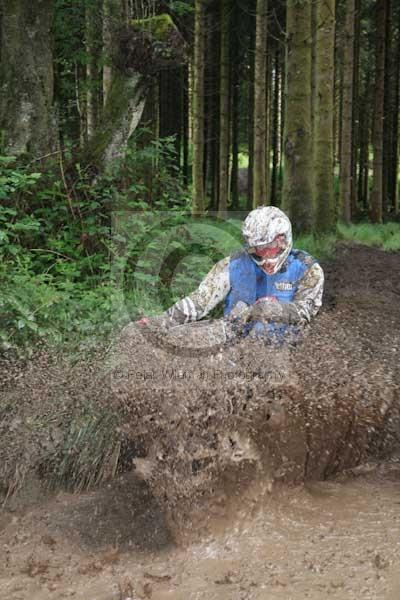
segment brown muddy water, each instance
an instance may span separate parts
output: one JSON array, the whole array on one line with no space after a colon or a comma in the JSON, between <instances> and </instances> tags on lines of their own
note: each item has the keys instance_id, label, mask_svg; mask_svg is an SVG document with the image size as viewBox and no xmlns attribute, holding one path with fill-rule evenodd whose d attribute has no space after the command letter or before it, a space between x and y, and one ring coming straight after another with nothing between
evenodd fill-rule
<instances>
[{"instance_id":1,"label":"brown muddy water","mask_svg":"<svg viewBox=\"0 0 400 600\"><path fill-rule=\"evenodd\" d=\"M154 600L321 600L326 598L356 600L398 600L400 596L400 464L394 460L383 464L371 463L330 481L310 483L305 487L282 487L268 492L258 483L223 510L210 503L207 527L200 540L194 535L192 543L180 548L171 543L161 514L142 484L120 479L107 489L80 495L59 494L40 507L3 513L1 519L0 600L47 600L62 598L81 600L132 600L150 598Z\"/></svg>"}]
</instances>

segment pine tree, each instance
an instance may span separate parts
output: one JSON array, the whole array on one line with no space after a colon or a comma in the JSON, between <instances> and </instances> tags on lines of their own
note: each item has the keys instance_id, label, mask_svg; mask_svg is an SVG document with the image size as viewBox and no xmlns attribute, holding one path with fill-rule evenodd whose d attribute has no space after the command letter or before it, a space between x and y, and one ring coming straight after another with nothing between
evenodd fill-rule
<instances>
[{"instance_id":1,"label":"pine tree","mask_svg":"<svg viewBox=\"0 0 400 600\"><path fill-rule=\"evenodd\" d=\"M44 0L40 2L31 2L31 0L1 0L0 7L1 20L0 47L1 62L0 67L0 128L2 132L2 151L17 156L25 153L34 158L46 155L55 150L57 137L53 110L53 88L54 88L52 27L54 8L54 0Z\"/></svg>"},{"instance_id":2,"label":"pine tree","mask_svg":"<svg viewBox=\"0 0 400 600\"><path fill-rule=\"evenodd\" d=\"M204 55L205 43L205 4L204 0L195 0L195 30L194 53L193 78L193 96L192 100L193 118L193 160L192 167L193 189L193 214L202 214L205 208L204 197L204 73L205 59Z\"/></svg>"},{"instance_id":3,"label":"pine tree","mask_svg":"<svg viewBox=\"0 0 400 600\"><path fill-rule=\"evenodd\" d=\"M281 91L280 84L281 75L280 68L280 50L276 48L274 59L274 73L273 94L272 117L271 137L272 155L271 185L270 200L271 204L276 205L277 201L277 190L278 178L279 156L279 100Z\"/></svg>"},{"instance_id":4,"label":"pine tree","mask_svg":"<svg viewBox=\"0 0 400 600\"><path fill-rule=\"evenodd\" d=\"M230 137L229 133L230 127L230 83L229 74L230 70L229 61L229 36L230 14L230 0L222 0L221 11L221 32L220 55L220 104L219 151L219 193L218 212L220 216L226 216L229 192L229 159Z\"/></svg>"},{"instance_id":5,"label":"pine tree","mask_svg":"<svg viewBox=\"0 0 400 600\"><path fill-rule=\"evenodd\" d=\"M373 163L373 187L371 195L371 219L373 223L382 223L383 201L383 136L384 104L385 72L385 59L386 49L385 38L388 0L378 0L376 6L376 51L375 74L374 105L373 135L372 140L374 154Z\"/></svg>"},{"instance_id":6,"label":"pine tree","mask_svg":"<svg viewBox=\"0 0 400 600\"><path fill-rule=\"evenodd\" d=\"M343 38L343 72L342 95L341 136L340 161L340 201L341 205L340 216L347 223L351 221L351 209L352 203L351 198L352 184L351 186L352 168L352 154L353 146L352 137L353 129L352 125L353 105L354 61L354 39L355 17L355 0L347 0L344 33Z\"/></svg>"},{"instance_id":7,"label":"pine tree","mask_svg":"<svg viewBox=\"0 0 400 600\"><path fill-rule=\"evenodd\" d=\"M256 32L254 74L254 153L253 176L253 207L268 203L267 190L267 158L266 154L267 144L267 101L266 97L267 39L267 0L257 0L256 17Z\"/></svg>"},{"instance_id":8,"label":"pine tree","mask_svg":"<svg viewBox=\"0 0 400 600\"><path fill-rule=\"evenodd\" d=\"M334 82L334 51L335 29L335 0L319 0L316 5L316 23L315 68L316 75L314 137L314 161L315 179L314 183L316 224L318 230L324 232L331 230L334 225L334 175L333 171L334 155L333 120Z\"/></svg>"},{"instance_id":9,"label":"pine tree","mask_svg":"<svg viewBox=\"0 0 400 600\"><path fill-rule=\"evenodd\" d=\"M295 231L310 231L313 224L312 196L313 182L311 131L311 24L311 0L287 0L287 27L285 106L285 115L284 152L285 158L284 173L283 206L291 218Z\"/></svg>"}]
</instances>

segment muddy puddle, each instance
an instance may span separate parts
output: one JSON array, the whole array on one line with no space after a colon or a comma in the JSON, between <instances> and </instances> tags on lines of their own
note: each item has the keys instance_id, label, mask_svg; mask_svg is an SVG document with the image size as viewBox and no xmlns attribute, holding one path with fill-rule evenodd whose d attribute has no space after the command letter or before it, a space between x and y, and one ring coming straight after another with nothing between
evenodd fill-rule
<instances>
[{"instance_id":1,"label":"muddy puddle","mask_svg":"<svg viewBox=\"0 0 400 600\"><path fill-rule=\"evenodd\" d=\"M79 495L59 494L40 507L1 513L0 600L48 600L58 598L73 598L78 600L133 600L150 598L154 600L295 600L311 599L398 600L400 596L400 464L394 460L380 465L372 464L330 481L310 483L305 487L282 486L271 491L257 484L231 502L229 508L221 512L215 504L209 504L207 528L184 547L178 547L171 543L161 512L143 484L127 479L118 481L106 489Z\"/></svg>"}]
</instances>

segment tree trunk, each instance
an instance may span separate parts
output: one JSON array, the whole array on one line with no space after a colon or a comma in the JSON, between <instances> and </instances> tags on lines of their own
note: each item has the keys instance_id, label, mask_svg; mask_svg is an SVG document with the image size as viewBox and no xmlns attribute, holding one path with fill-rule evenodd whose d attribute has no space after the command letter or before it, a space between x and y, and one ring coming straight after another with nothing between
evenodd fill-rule
<instances>
[{"instance_id":1,"label":"tree trunk","mask_svg":"<svg viewBox=\"0 0 400 600\"><path fill-rule=\"evenodd\" d=\"M87 2L85 6L85 36L86 58L86 113L87 139L91 139L96 128L99 114L99 108L101 104L101 93L99 88L100 78L99 66L100 52L101 48L99 44L99 40L101 36L101 25L99 18L98 10L93 1Z\"/></svg>"},{"instance_id":2,"label":"tree trunk","mask_svg":"<svg viewBox=\"0 0 400 600\"><path fill-rule=\"evenodd\" d=\"M249 159L248 164L247 195L247 203L246 207L249 212L253 206L253 183L254 161L254 60L250 58L250 63L248 85L248 153ZM251 57L254 52L255 46L255 41L254 28L250 27L249 53Z\"/></svg>"},{"instance_id":3,"label":"tree trunk","mask_svg":"<svg viewBox=\"0 0 400 600\"><path fill-rule=\"evenodd\" d=\"M267 158L266 154L267 142L267 109L266 86L266 75L267 61L266 57L267 49L267 0L257 0L256 19L255 65L254 68L254 153L253 176L253 207L260 205L264 205L268 203L267 190Z\"/></svg>"},{"instance_id":4,"label":"tree trunk","mask_svg":"<svg viewBox=\"0 0 400 600\"><path fill-rule=\"evenodd\" d=\"M183 155L183 180L186 186L188 185L189 177L189 94L188 69L185 65L182 70L182 105L183 109L182 124Z\"/></svg>"},{"instance_id":5,"label":"tree trunk","mask_svg":"<svg viewBox=\"0 0 400 600\"><path fill-rule=\"evenodd\" d=\"M286 98L285 94L286 78L286 48L284 54L281 60L280 90L280 104L279 111L280 119L279 148L279 155L278 178L278 193L280 200L280 205L283 205L283 184L284 162L284 142L285 120L285 102Z\"/></svg>"},{"instance_id":6,"label":"tree trunk","mask_svg":"<svg viewBox=\"0 0 400 600\"><path fill-rule=\"evenodd\" d=\"M395 117L396 71L397 68L394 61L393 34L393 5L392 0L388 0L385 40L386 47L385 58L385 79L384 102L384 114L383 151L383 210L389 214L393 205L393 185L394 181L392 177L393 157L393 148L394 150L393 138L395 127Z\"/></svg>"},{"instance_id":7,"label":"tree trunk","mask_svg":"<svg viewBox=\"0 0 400 600\"><path fill-rule=\"evenodd\" d=\"M109 0L103 0L103 30L102 34L103 44L103 59L105 62L103 66L103 105L105 105L109 88L111 83L111 61L110 57L111 53L111 29L109 9Z\"/></svg>"},{"instance_id":8,"label":"tree trunk","mask_svg":"<svg viewBox=\"0 0 400 600\"><path fill-rule=\"evenodd\" d=\"M317 12L318 8L317 6L318 2L316 0L312 0L311 13L311 32L312 36L311 53L311 65L312 69L311 82L311 101L312 105L311 116L311 122L312 140L314 140L315 113L316 109L317 100L316 96L317 92L317 58L316 54L317 50L317 22L318 16Z\"/></svg>"},{"instance_id":9,"label":"tree trunk","mask_svg":"<svg viewBox=\"0 0 400 600\"><path fill-rule=\"evenodd\" d=\"M353 88L354 66L354 36L355 14L355 0L348 0L346 6L345 28L344 32L343 49L343 74L342 97L343 106L342 111L341 136L340 169L340 200L341 206L340 215L343 220L348 223L351 221L351 209L352 203L351 198L352 184L351 186L352 166L352 138Z\"/></svg>"},{"instance_id":10,"label":"tree trunk","mask_svg":"<svg viewBox=\"0 0 400 600\"><path fill-rule=\"evenodd\" d=\"M273 95L272 118L271 138L272 152L271 190L270 197L270 202L273 206L277 204L277 186L279 157L279 107L280 85L280 50L276 48L274 62L274 80Z\"/></svg>"},{"instance_id":11,"label":"tree trunk","mask_svg":"<svg viewBox=\"0 0 400 600\"><path fill-rule=\"evenodd\" d=\"M48 154L55 150L57 141L57 133L53 110L53 82L52 29L54 5L54 0L37 0L33 3L26 0L0 0L1 24L0 46L1 55L0 78L1 82L0 101L0 128L3 133L2 152L16 156L27 154L34 159Z\"/></svg>"},{"instance_id":12,"label":"tree trunk","mask_svg":"<svg viewBox=\"0 0 400 600\"><path fill-rule=\"evenodd\" d=\"M271 163L272 141L271 133L272 129L272 117L273 119L271 103L273 84L273 77L272 73L273 69L273 50L269 51L268 42L267 40L267 57L266 80L266 117L267 125L265 145L266 147L266 178L267 200L267 204L270 204L271 188Z\"/></svg>"},{"instance_id":13,"label":"tree trunk","mask_svg":"<svg viewBox=\"0 0 400 600\"><path fill-rule=\"evenodd\" d=\"M160 92L160 96L158 100L160 125L159 138L174 137L175 156L171 156L170 166L179 169L180 165L182 119L183 108L182 105L182 96L180 88L182 80L180 68L161 71L159 79Z\"/></svg>"},{"instance_id":14,"label":"tree trunk","mask_svg":"<svg viewBox=\"0 0 400 600\"><path fill-rule=\"evenodd\" d=\"M193 214L202 214L205 208L204 195L204 77L205 59L204 55L205 45L205 5L204 0L195 0L195 30L194 53L193 84L193 96L192 100L193 116L193 160L192 167L193 189Z\"/></svg>"},{"instance_id":15,"label":"tree trunk","mask_svg":"<svg viewBox=\"0 0 400 600\"><path fill-rule=\"evenodd\" d=\"M359 113L360 108L359 104L360 88L360 47L361 13L361 0L355 0L355 17L354 40L353 82L352 118L352 152L351 163L352 167L351 178L351 215L354 217L357 213L357 200L358 196L357 189L357 168L360 142Z\"/></svg>"},{"instance_id":16,"label":"tree trunk","mask_svg":"<svg viewBox=\"0 0 400 600\"><path fill-rule=\"evenodd\" d=\"M239 189L238 185L239 169L239 150L240 118L240 96L241 86L240 75L242 67L242 56L239 44L240 20L243 16L236 3L233 9L231 31L235 31L236 35L232 36L230 44L231 52L231 88L232 92L231 111L231 129L232 151L231 186L231 206L232 210L239 210Z\"/></svg>"},{"instance_id":17,"label":"tree trunk","mask_svg":"<svg viewBox=\"0 0 400 600\"><path fill-rule=\"evenodd\" d=\"M296 0L288 0L287 7L287 40L286 57L285 122L284 147L285 159L283 201L283 207L288 212L295 230L304 232L311 230L313 223L312 198L313 181L311 131L311 0L304 0L300 3Z\"/></svg>"},{"instance_id":18,"label":"tree trunk","mask_svg":"<svg viewBox=\"0 0 400 600\"><path fill-rule=\"evenodd\" d=\"M214 26L220 20L220 6L215 4L208 10L207 21L207 61L205 75L205 95L207 99L208 108L207 110L208 130L206 143L208 148L207 157L208 164L206 169L207 175L206 185L210 192L210 203L209 207L214 211L218 211L219 185L219 129L220 125L219 108L219 85L220 53L220 30Z\"/></svg>"},{"instance_id":19,"label":"tree trunk","mask_svg":"<svg viewBox=\"0 0 400 600\"><path fill-rule=\"evenodd\" d=\"M314 183L316 218L316 227L318 231L325 232L332 230L335 222L334 207L334 148L333 125L334 99L334 52L335 30L335 0L320 0L316 6L316 45L315 50L316 74L314 134L314 166L315 178Z\"/></svg>"},{"instance_id":20,"label":"tree trunk","mask_svg":"<svg viewBox=\"0 0 400 600\"><path fill-rule=\"evenodd\" d=\"M239 139L240 117L240 78L239 71L238 58L236 55L236 59L232 61L232 121L231 125L232 147L232 159L231 182L231 189L232 209L237 210L239 209L239 195L238 184L239 162Z\"/></svg>"},{"instance_id":21,"label":"tree trunk","mask_svg":"<svg viewBox=\"0 0 400 600\"><path fill-rule=\"evenodd\" d=\"M369 154L370 132L370 116L371 92L370 88L371 78L371 68L368 66L365 78L363 97L360 106L360 120L359 129L360 133L359 164L358 187L358 203L365 210L367 210L368 204L368 197L369 193L368 186L369 164Z\"/></svg>"},{"instance_id":22,"label":"tree trunk","mask_svg":"<svg viewBox=\"0 0 400 600\"><path fill-rule=\"evenodd\" d=\"M149 87L142 75L138 74L127 77L121 73L115 72L107 96L107 101L97 130L85 150L85 157L87 161L94 165L100 170L107 167L112 161L123 156L125 150L130 137L138 125L141 119Z\"/></svg>"},{"instance_id":23,"label":"tree trunk","mask_svg":"<svg viewBox=\"0 0 400 600\"><path fill-rule=\"evenodd\" d=\"M180 35L171 19L168 15L159 15L143 21L132 21L121 38L112 71L113 75L106 102L98 128L84 151L84 160L101 170L106 169L113 160L123 156L129 139L139 123L142 115L147 94L151 86L152 80L148 75L157 73L163 69L175 68L183 62L183 46ZM146 54L146 64L144 61L141 52Z\"/></svg>"},{"instance_id":24,"label":"tree trunk","mask_svg":"<svg viewBox=\"0 0 400 600\"><path fill-rule=\"evenodd\" d=\"M340 110L341 102L341 77L342 65L341 54L339 46L339 34L338 29L339 23L338 17L335 28L335 38L334 61L335 66L334 75L334 113L333 118L334 140L334 167L340 164L340 138L341 108ZM335 199L335 205L336 203L336 197ZM337 5L337 0L336 1L336 7Z\"/></svg>"},{"instance_id":25,"label":"tree trunk","mask_svg":"<svg viewBox=\"0 0 400 600\"><path fill-rule=\"evenodd\" d=\"M229 156L230 142L229 138L230 114L230 101L229 94L230 90L229 71L229 44L230 4L230 0L222 0L221 13L221 36L220 59L220 127L219 138L220 142L219 151L219 193L218 212L221 217L225 217L227 212L229 189Z\"/></svg>"},{"instance_id":26,"label":"tree trunk","mask_svg":"<svg viewBox=\"0 0 400 600\"><path fill-rule=\"evenodd\" d=\"M391 203L393 211L396 215L398 212L398 169L399 141L398 137L399 131L399 119L400 97L400 22L398 26L396 56L394 63L394 76L395 86L393 104L394 111L393 118L393 134L392 141L393 145L392 150L391 181L391 191L392 195L391 199Z\"/></svg>"},{"instance_id":27,"label":"tree trunk","mask_svg":"<svg viewBox=\"0 0 400 600\"><path fill-rule=\"evenodd\" d=\"M376 7L376 52L375 73L374 106L373 135L372 140L374 156L373 163L373 187L371 195L371 219L373 223L382 223L383 195L383 132L384 110L385 68L385 37L387 13L387 0L378 0Z\"/></svg>"}]
</instances>

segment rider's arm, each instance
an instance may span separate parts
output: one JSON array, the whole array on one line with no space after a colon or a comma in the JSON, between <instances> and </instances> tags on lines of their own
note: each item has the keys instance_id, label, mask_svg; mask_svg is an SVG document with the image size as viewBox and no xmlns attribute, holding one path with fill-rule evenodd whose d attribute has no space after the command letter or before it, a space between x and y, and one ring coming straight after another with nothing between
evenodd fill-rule
<instances>
[{"instance_id":1,"label":"rider's arm","mask_svg":"<svg viewBox=\"0 0 400 600\"><path fill-rule=\"evenodd\" d=\"M224 299L230 290L229 271L229 263L230 259L228 256L217 263L206 276L195 291L188 296L177 302L163 314L167 317L170 324L182 324L201 319L205 316L220 302Z\"/></svg>"},{"instance_id":2,"label":"rider's arm","mask_svg":"<svg viewBox=\"0 0 400 600\"><path fill-rule=\"evenodd\" d=\"M322 300L324 281L324 274L322 268L318 263L314 263L309 267L300 281L296 292L293 301L287 303L279 302L258 303L251 308L251 318L259 320L273 321L291 324L298 324L302 325L308 323L318 312L322 304Z\"/></svg>"}]
</instances>

